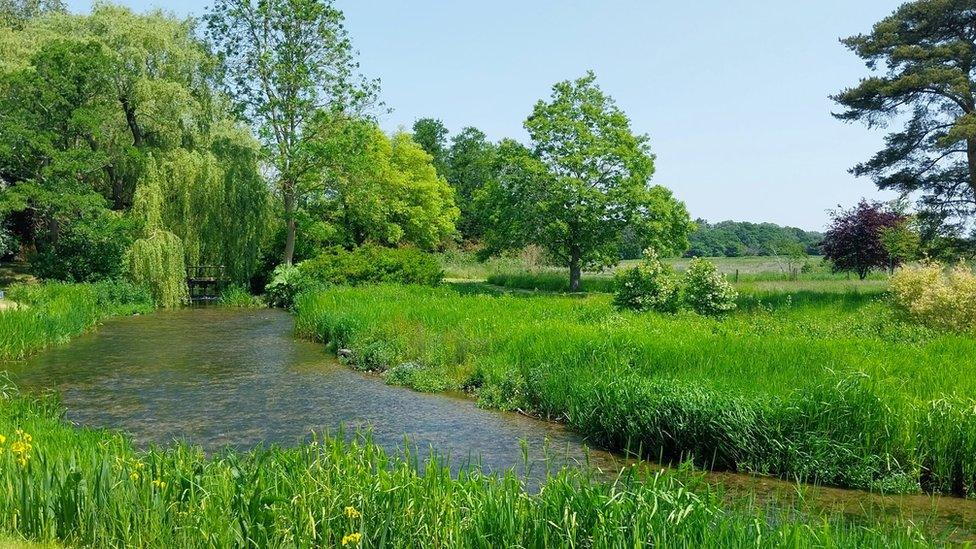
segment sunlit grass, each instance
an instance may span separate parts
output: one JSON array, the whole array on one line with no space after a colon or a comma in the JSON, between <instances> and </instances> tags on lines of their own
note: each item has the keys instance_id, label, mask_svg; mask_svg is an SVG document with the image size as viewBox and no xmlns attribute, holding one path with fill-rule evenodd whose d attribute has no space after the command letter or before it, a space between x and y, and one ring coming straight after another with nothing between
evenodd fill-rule
<instances>
[{"instance_id":1,"label":"sunlit grass","mask_svg":"<svg viewBox=\"0 0 976 549\"><path fill-rule=\"evenodd\" d=\"M338 288L299 299L297 329L302 335L352 349L357 367L382 371L406 361L421 365L391 379L426 391L447 388L473 390L485 406L524 410L566 422L599 443L673 461L691 457L703 467L760 472L836 485L894 491L927 491L971 494L976 487L976 380L972 372L976 341L965 337L939 334L899 321L877 293L817 293L752 297L741 311L724 319L615 312L606 294L572 298L552 295L501 296L427 288L376 287L356 289Z\"/></svg>"}]
</instances>

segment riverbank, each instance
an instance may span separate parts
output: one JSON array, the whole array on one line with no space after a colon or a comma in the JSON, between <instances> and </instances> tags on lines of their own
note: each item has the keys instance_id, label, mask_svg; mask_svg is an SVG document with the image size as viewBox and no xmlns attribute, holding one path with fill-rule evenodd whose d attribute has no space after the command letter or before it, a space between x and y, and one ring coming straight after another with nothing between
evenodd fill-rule
<instances>
[{"instance_id":1,"label":"riverbank","mask_svg":"<svg viewBox=\"0 0 976 549\"><path fill-rule=\"evenodd\" d=\"M389 456L364 436L349 442L327 436L293 448L266 448L244 453L226 452L207 458L199 449L179 444L142 452L134 450L126 437L113 432L78 428L63 421L59 405L49 398L25 397L5 389L0 407L0 433L6 435L0 460L0 531L37 541L57 541L66 545L203 547L208 546L513 546L535 547L558 546L629 547L642 544L661 546L927 546L930 542L909 525L885 527L859 525L823 517L806 522L789 511L729 504L705 485L667 473L647 475L634 468L612 482L597 482L583 470L567 468L549 477L539 491L529 492L518 475L486 476L471 468L455 476L443 461Z\"/></svg>"},{"instance_id":2,"label":"riverbank","mask_svg":"<svg viewBox=\"0 0 976 549\"><path fill-rule=\"evenodd\" d=\"M803 295L756 303L727 319L614 312L607 296L492 296L447 288L336 288L297 300L297 333L351 350L356 368L383 371L387 381L427 391L458 389L474 393L482 405L524 411L565 422L603 447L636 451L653 459L675 462L690 458L705 469L760 472L815 483L896 493L926 492L971 495L976 482L976 417L972 396L976 392L967 357L976 356L976 342L967 337L939 335L896 320L884 304L868 295Z\"/></svg>"},{"instance_id":3,"label":"riverbank","mask_svg":"<svg viewBox=\"0 0 976 549\"><path fill-rule=\"evenodd\" d=\"M78 335L94 328L101 321L111 316L151 312L153 308L148 294L140 288L121 282L101 282L93 284L68 284L51 282L42 284L19 284L11 286L6 292L6 299L19 305L0 312L0 360L21 359L49 346L63 343Z\"/></svg>"}]
</instances>

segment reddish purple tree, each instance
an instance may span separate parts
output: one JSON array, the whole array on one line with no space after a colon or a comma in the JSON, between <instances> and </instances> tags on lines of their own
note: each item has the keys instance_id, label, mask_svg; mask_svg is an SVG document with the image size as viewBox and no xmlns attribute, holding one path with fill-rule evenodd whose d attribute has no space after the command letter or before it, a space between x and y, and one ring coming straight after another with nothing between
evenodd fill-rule
<instances>
[{"instance_id":1,"label":"reddish purple tree","mask_svg":"<svg viewBox=\"0 0 976 549\"><path fill-rule=\"evenodd\" d=\"M839 210L832 212L832 224L825 234L821 247L825 257L832 262L834 271L855 272L863 281L871 270L889 267L896 259L889 256L881 238L885 229L896 227L905 220L905 216L892 210L883 204L862 199L857 206L849 210Z\"/></svg>"}]
</instances>

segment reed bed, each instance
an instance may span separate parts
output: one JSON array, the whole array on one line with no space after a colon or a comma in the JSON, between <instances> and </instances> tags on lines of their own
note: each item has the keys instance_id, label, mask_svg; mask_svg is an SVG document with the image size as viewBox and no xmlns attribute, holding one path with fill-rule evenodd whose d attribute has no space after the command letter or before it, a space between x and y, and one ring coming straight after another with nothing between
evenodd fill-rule
<instances>
[{"instance_id":1,"label":"reed bed","mask_svg":"<svg viewBox=\"0 0 976 549\"><path fill-rule=\"evenodd\" d=\"M63 343L73 337L94 327L102 320L111 315L149 312L153 308L147 292L141 288L122 282L102 282L91 284L51 283L14 285L7 292L7 299L18 304L16 308L0 311L0 360L19 359L49 346Z\"/></svg>"},{"instance_id":2,"label":"reed bed","mask_svg":"<svg viewBox=\"0 0 976 549\"><path fill-rule=\"evenodd\" d=\"M368 435L320 437L296 448L259 448L247 453L224 452L208 457L197 448L180 444L143 451L134 449L127 438L115 432L77 428L62 420L59 404L50 397L26 397L8 389L0 392L0 537L74 546L127 547L631 547L650 545L662 547L814 547L923 547L936 543L910 524L853 523L829 516L808 516L794 509L773 509L743 502L729 506L717 493L692 478L628 469L611 482L597 481L585 470L565 469L549 477L538 490L528 490L524 479L512 472L489 476L471 468L453 476L447 463L433 455L422 459L415 453L390 455L371 442Z\"/></svg>"},{"instance_id":3,"label":"reed bed","mask_svg":"<svg viewBox=\"0 0 976 549\"><path fill-rule=\"evenodd\" d=\"M563 421L602 445L668 461L694 460L700 467L771 474L790 479L891 492L933 492L972 496L976 491L976 381L972 371L976 342L968 337L939 334L898 320L878 295L829 293L756 301L728 318L710 319L691 314L667 315L616 312L606 296L492 295L442 288L380 286L365 288L338 288L299 297L296 328L300 335L353 351L352 362L360 369L384 371L389 381L424 390L458 389L473 392L484 406L520 410Z\"/></svg>"}]
</instances>

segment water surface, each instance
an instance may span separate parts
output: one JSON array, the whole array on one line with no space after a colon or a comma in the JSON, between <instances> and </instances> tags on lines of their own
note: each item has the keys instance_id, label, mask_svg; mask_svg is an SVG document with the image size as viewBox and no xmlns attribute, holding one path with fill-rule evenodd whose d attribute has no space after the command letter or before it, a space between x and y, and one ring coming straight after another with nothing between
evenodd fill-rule
<instances>
[{"instance_id":1,"label":"water surface","mask_svg":"<svg viewBox=\"0 0 976 549\"><path fill-rule=\"evenodd\" d=\"M479 409L470 399L421 393L384 384L379 378L352 371L329 356L322 345L293 338L293 318L284 311L270 309L193 308L111 320L97 331L12 366L12 378L25 390L56 390L61 394L69 419L83 425L114 428L127 432L138 445L185 440L211 451L226 447L245 450L260 444L294 445L308 439L311 431L370 430L375 441L389 450L402 450L405 437L422 452L432 447L457 465L478 460L491 471L523 464L522 440L527 445L530 458L539 462L548 455L556 464L590 459L592 464L612 467L615 460L609 453L588 451L582 438L561 427L515 414Z\"/></svg>"}]
</instances>

